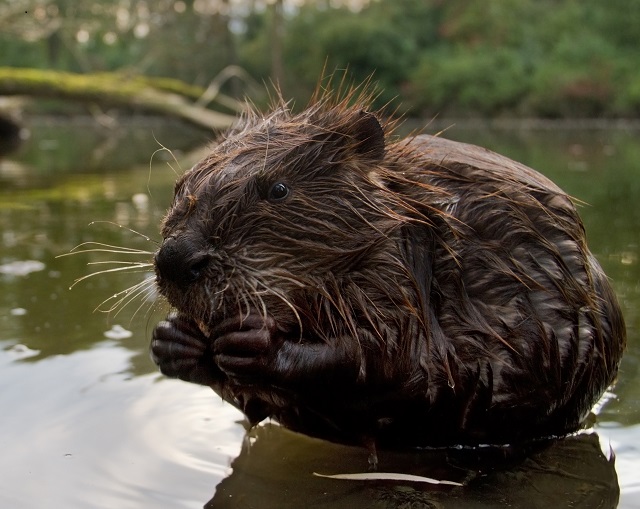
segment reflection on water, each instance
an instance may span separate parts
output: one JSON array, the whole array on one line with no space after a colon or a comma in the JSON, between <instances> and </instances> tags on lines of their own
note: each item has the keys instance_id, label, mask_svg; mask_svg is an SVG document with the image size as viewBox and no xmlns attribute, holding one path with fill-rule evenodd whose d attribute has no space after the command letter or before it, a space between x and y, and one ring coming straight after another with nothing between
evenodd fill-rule
<instances>
[{"instance_id":1,"label":"reflection on water","mask_svg":"<svg viewBox=\"0 0 640 509\"><path fill-rule=\"evenodd\" d=\"M366 466L366 454L362 449L345 447L297 435L277 426L263 426L251 431L239 457L232 462L233 472L217 488L214 497L205 507L209 509L244 507L291 509L303 507L334 508L372 507L383 508L417 507L432 508L463 507L545 507L617 508L619 492L614 459L603 454L598 435L594 433L582 434L539 445L525 456L504 449L486 450L432 450L408 453L384 452L380 454L379 471L401 472L460 482L462 487L393 481L361 482L328 479L314 476L314 472L333 473Z\"/></svg>"},{"instance_id":2,"label":"reflection on water","mask_svg":"<svg viewBox=\"0 0 640 509\"><path fill-rule=\"evenodd\" d=\"M170 202L177 165L168 166L166 152L158 153L150 166L151 154L159 147L153 137L179 154L182 167L190 166L189 142L200 143L203 134L154 124L115 133L62 124L32 127L32 136L16 155L0 160L0 445L0 507L23 508L64 507L177 508L217 507L504 507L616 507L639 507L640 429L640 340L638 336L640 291L638 232L640 225L637 131L501 131L449 129L448 137L482 144L542 170L569 192L588 204L582 207L591 247L613 282L625 310L630 342L614 397L601 411L594 431L549 444L525 458L478 458L465 452L380 453L381 469L465 482L462 488L392 482L353 482L313 477L313 471L328 474L364 471L366 452L313 440L267 425L254 430L246 437L239 412L219 400L209 389L161 378L147 356L149 332L167 308L146 293L128 303L122 311L103 314L94 309L107 309L118 300L108 298L152 276L145 268L129 273L110 273L84 280L68 291L75 278L112 266L86 264L123 259L123 255L89 252L57 258L81 243L97 242L153 252L160 219ZM130 261L149 262L149 253L129 257Z\"/></svg>"},{"instance_id":3,"label":"reflection on water","mask_svg":"<svg viewBox=\"0 0 640 509\"><path fill-rule=\"evenodd\" d=\"M239 452L243 431L236 423L239 413L213 397L211 390L159 379L157 375L130 376L132 351L114 342L97 343L91 350L51 356L27 365L15 361L11 352L0 351L0 406L2 413L0 440L2 448L0 486L0 507L9 509L32 508L160 508L201 507L211 495L217 482L227 474L228 460Z\"/></svg>"}]
</instances>

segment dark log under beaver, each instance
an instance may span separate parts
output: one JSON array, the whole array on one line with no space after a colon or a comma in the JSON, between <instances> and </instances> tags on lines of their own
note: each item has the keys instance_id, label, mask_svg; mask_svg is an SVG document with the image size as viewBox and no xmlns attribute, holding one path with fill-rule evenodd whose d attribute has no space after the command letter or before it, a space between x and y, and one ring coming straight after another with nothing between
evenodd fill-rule
<instances>
[{"instance_id":1,"label":"dark log under beaver","mask_svg":"<svg viewBox=\"0 0 640 509\"><path fill-rule=\"evenodd\" d=\"M335 441L386 446L437 446L511 443L576 431L615 377L625 344L624 320L608 280L586 245L584 228L570 197L538 172L486 149L427 135L395 140L363 96L343 99L322 96L301 113L293 113L282 103L268 115L250 114L219 140L212 153L177 181L174 201L162 225L163 244L155 255L157 285L175 311L154 328L151 355L165 375L208 386L245 413L252 424L271 417L292 430Z\"/></svg>"}]
</instances>

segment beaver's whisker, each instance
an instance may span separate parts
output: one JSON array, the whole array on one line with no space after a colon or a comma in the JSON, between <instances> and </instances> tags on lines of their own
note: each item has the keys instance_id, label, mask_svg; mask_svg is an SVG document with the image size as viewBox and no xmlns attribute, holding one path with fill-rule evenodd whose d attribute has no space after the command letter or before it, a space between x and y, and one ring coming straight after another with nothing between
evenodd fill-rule
<instances>
[{"instance_id":1,"label":"beaver's whisker","mask_svg":"<svg viewBox=\"0 0 640 509\"><path fill-rule=\"evenodd\" d=\"M154 282L152 278L147 278L125 289L120 291L104 300L103 303L107 302L122 295L126 295L140 288L151 284Z\"/></svg>"},{"instance_id":2,"label":"beaver's whisker","mask_svg":"<svg viewBox=\"0 0 640 509\"><path fill-rule=\"evenodd\" d=\"M97 252L103 252L123 254L128 254L153 255L154 253L150 251L137 249L91 241L88 241L80 244L72 248L68 253L64 253L56 256L58 258L84 253ZM98 246L90 249L79 249L85 246Z\"/></svg>"},{"instance_id":3,"label":"beaver's whisker","mask_svg":"<svg viewBox=\"0 0 640 509\"><path fill-rule=\"evenodd\" d=\"M112 264L125 265L133 267L147 266L151 266L154 264L150 262L137 262L114 260L110 260L108 261L104 261L88 262L87 265L91 265Z\"/></svg>"},{"instance_id":4,"label":"beaver's whisker","mask_svg":"<svg viewBox=\"0 0 640 509\"><path fill-rule=\"evenodd\" d=\"M132 269L141 269L148 268L154 265L151 263L146 263L142 262L138 263L133 263L133 262L123 267L115 267L110 269L106 269L98 271L88 274L76 279L70 287L70 289L77 285L79 283L87 279L98 275L115 272L121 272L125 271L136 272ZM96 264L105 263L128 263L126 262L117 262L92 262L88 265ZM143 272L149 272L147 271L140 271Z\"/></svg>"},{"instance_id":5,"label":"beaver's whisker","mask_svg":"<svg viewBox=\"0 0 640 509\"><path fill-rule=\"evenodd\" d=\"M137 288L131 292L130 296L127 300L121 299L121 303L119 307L114 316L116 316L132 302L142 295L146 295L145 296L140 304L136 309L132 315L131 320L135 317L139 310L146 304L151 303L151 297L148 292L148 289L154 285L148 284L146 285L141 285ZM154 283L151 280L150 283Z\"/></svg>"},{"instance_id":6,"label":"beaver's whisker","mask_svg":"<svg viewBox=\"0 0 640 509\"><path fill-rule=\"evenodd\" d=\"M160 242L149 237L149 236L131 228L112 221L104 220L97 220L89 223L89 227L96 224L107 224L121 228L141 237L145 240L153 243L159 246Z\"/></svg>"},{"instance_id":7,"label":"beaver's whisker","mask_svg":"<svg viewBox=\"0 0 640 509\"><path fill-rule=\"evenodd\" d=\"M121 309L116 314L116 316L129 303L136 298L150 286L155 282L152 278L148 278L131 286L109 297L101 302L94 311L99 311L109 313L119 308ZM107 309L102 309L102 306L115 299L119 299Z\"/></svg>"},{"instance_id":8,"label":"beaver's whisker","mask_svg":"<svg viewBox=\"0 0 640 509\"><path fill-rule=\"evenodd\" d=\"M61 257L79 254L98 252L99 253L108 253L123 254L144 255L149 256L154 254L153 252L138 250L140 251L126 251L119 249L106 249L102 248L100 249L96 248L94 249L80 250L67 253L56 256Z\"/></svg>"},{"instance_id":9,"label":"beaver's whisker","mask_svg":"<svg viewBox=\"0 0 640 509\"><path fill-rule=\"evenodd\" d=\"M150 312L153 308L153 305L155 301L151 295L147 294L142 300L141 304L136 309L133 314L131 318L132 321L133 319L143 307L144 305L149 304L148 311L146 312Z\"/></svg>"}]
</instances>

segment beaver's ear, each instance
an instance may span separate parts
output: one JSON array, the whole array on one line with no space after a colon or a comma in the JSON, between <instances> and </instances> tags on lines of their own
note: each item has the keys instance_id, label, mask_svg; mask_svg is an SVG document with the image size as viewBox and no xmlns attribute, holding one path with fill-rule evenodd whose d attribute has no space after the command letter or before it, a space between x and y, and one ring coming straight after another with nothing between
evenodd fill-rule
<instances>
[{"instance_id":1,"label":"beaver's ear","mask_svg":"<svg viewBox=\"0 0 640 509\"><path fill-rule=\"evenodd\" d=\"M367 159L374 161L379 161L384 157L385 149L385 135L384 130L376 116L368 111L361 110L358 115L353 124L349 126L349 132L346 133L355 144L352 148L359 155Z\"/></svg>"}]
</instances>

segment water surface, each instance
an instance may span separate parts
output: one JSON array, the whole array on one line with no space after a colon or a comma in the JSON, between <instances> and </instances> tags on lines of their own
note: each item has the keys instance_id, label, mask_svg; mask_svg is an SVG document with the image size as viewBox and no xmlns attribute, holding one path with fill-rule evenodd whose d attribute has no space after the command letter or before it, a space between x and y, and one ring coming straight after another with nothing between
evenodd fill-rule
<instances>
[{"instance_id":1,"label":"water surface","mask_svg":"<svg viewBox=\"0 0 640 509\"><path fill-rule=\"evenodd\" d=\"M579 200L591 248L613 281L627 320L629 344L617 385L589 433L542 445L525 458L502 451L431 451L380 454L380 469L465 482L463 488L386 481L367 483L316 478L313 471L327 474L366 471L366 452L306 438L267 424L246 435L241 414L205 388L161 377L147 356L150 331L168 308L150 292L131 302L122 312L101 313L119 299L104 300L152 275L148 270L90 278L69 289L75 279L105 266L87 264L114 259L112 254L88 253L56 258L81 243L96 242L152 251L156 248L159 222L171 199L176 173L189 166L206 136L179 126L143 123L114 131L94 128L88 123L39 122L31 126L32 136L21 150L0 160L0 483L0 508L104 508L295 507L504 507L640 507L640 340L638 336L640 291L638 232L640 228L640 147L637 130L506 130L451 128L447 137L482 144L539 169ZM179 164L162 151L150 159L159 142L175 151ZM148 262L150 255L131 256L132 260Z\"/></svg>"}]
</instances>

